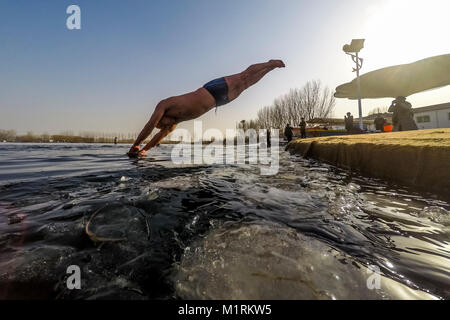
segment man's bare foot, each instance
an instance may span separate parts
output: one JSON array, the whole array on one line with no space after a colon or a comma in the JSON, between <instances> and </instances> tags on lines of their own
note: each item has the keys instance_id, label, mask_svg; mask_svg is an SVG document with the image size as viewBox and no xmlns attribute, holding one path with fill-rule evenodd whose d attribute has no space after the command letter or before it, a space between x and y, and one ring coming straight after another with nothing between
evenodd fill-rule
<instances>
[{"instance_id":1,"label":"man's bare foot","mask_svg":"<svg viewBox=\"0 0 450 320\"><path fill-rule=\"evenodd\" d=\"M270 60L269 62L273 64L275 66L279 68L284 68L285 66L284 62L281 60Z\"/></svg>"}]
</instances>

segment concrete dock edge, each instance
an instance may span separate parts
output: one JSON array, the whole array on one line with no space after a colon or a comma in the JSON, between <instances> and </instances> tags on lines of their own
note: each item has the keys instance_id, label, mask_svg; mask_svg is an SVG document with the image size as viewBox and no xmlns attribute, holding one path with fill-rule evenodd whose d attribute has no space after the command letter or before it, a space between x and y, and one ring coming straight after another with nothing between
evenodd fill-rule
<instances>
[{"instance_id":1,"label":"concrete dock edge","mask_svg":"<svg viewBox=\"0 0 450 320\"><path fill-rule=\"evenodd\" d=\"M326 137L306 139L299 139L291 142L286 148L291 154L295 154L316 159L338 167L360 173L367 176L381 179L403 185L414 187L450 198L450 129L439 129L371 134Z\"/></svg>"}]
</instances>

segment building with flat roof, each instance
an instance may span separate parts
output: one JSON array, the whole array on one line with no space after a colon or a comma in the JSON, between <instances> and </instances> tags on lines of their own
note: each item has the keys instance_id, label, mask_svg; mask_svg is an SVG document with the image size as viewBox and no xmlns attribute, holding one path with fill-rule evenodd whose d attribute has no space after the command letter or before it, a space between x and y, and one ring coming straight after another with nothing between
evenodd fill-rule
<instances>
[{"instance_id":1,"label":"building with flat roof","mask_svg":"<svg viewBox=\"0 0 450 320\"><path fill-rule=\"evenodd\" d=\"M441 104L422 107L411 109L414 113L414 119L419 129L450 128L450 102ZM345 130L344 118L331 118L323 119L318 118L307 121L309 129L327 128L329 130ZM363 117L364 128L370 131L375 131L374 119L379 116L385 118L387 124L392 124L392 113L384 112L385 113L373 114ZM354 126L359 127L359 120L356 116L354 119ZM300 129L298 128L293 128L295 135L299 135Z\"/></svg>"},{"instance_id":2,"label":"building with flat roof","mask_svg":"<svg viewBox=\"0 0 450 320\"><path fill-rule=\"evenodd\" d=\"M450 102L446 103L435 105L417 108L413 108L414 114L414 119L416 122L419 129L449 128L450 128Z\"/></svg>"}]
</instances>

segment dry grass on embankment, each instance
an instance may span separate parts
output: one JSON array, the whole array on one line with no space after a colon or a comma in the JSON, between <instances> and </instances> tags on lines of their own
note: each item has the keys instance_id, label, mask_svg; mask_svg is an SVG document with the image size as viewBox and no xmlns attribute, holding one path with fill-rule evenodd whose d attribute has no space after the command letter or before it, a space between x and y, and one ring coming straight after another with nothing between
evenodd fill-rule
<instances>
[{"instance_id":1,"label":"dry grass on embankment","mask_svg":"<svg viewBox=\"0 0 450 320\"><path fill-rule=\"evenodd\" d=\"M436 129L387 133L341 136L323 137L292 141L286 148L290 152L306 157L310 157L336 166L358 172L373 177L430 191L450 198L450 129Z\"/></svg>"}]
</instances>

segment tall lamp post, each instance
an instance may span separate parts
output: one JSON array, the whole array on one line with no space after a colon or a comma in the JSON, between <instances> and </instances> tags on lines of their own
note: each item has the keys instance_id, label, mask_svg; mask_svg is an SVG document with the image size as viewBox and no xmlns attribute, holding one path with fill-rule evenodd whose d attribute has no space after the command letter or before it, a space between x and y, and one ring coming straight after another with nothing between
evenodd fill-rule
<instances>
[{"instance_id":1,"label":"tall lamp post","mask_svg":"<svg viewBox=\"0 0 450 320\"><path fill-rule=\"evenodd\" d=\"M358 98L359 118L359 126L362 131L363 129L362 110L360 80L360 70L363 64L363 59L358 56L359 52L364 48L364 43L365 39L353 39L350 45L344 45L343 50L345 53L351 56L356 65L356 68L353 68L353 72L356 72L357 76L356 83L357 81L357 94Z\"/></svg>"}]
</instances>

